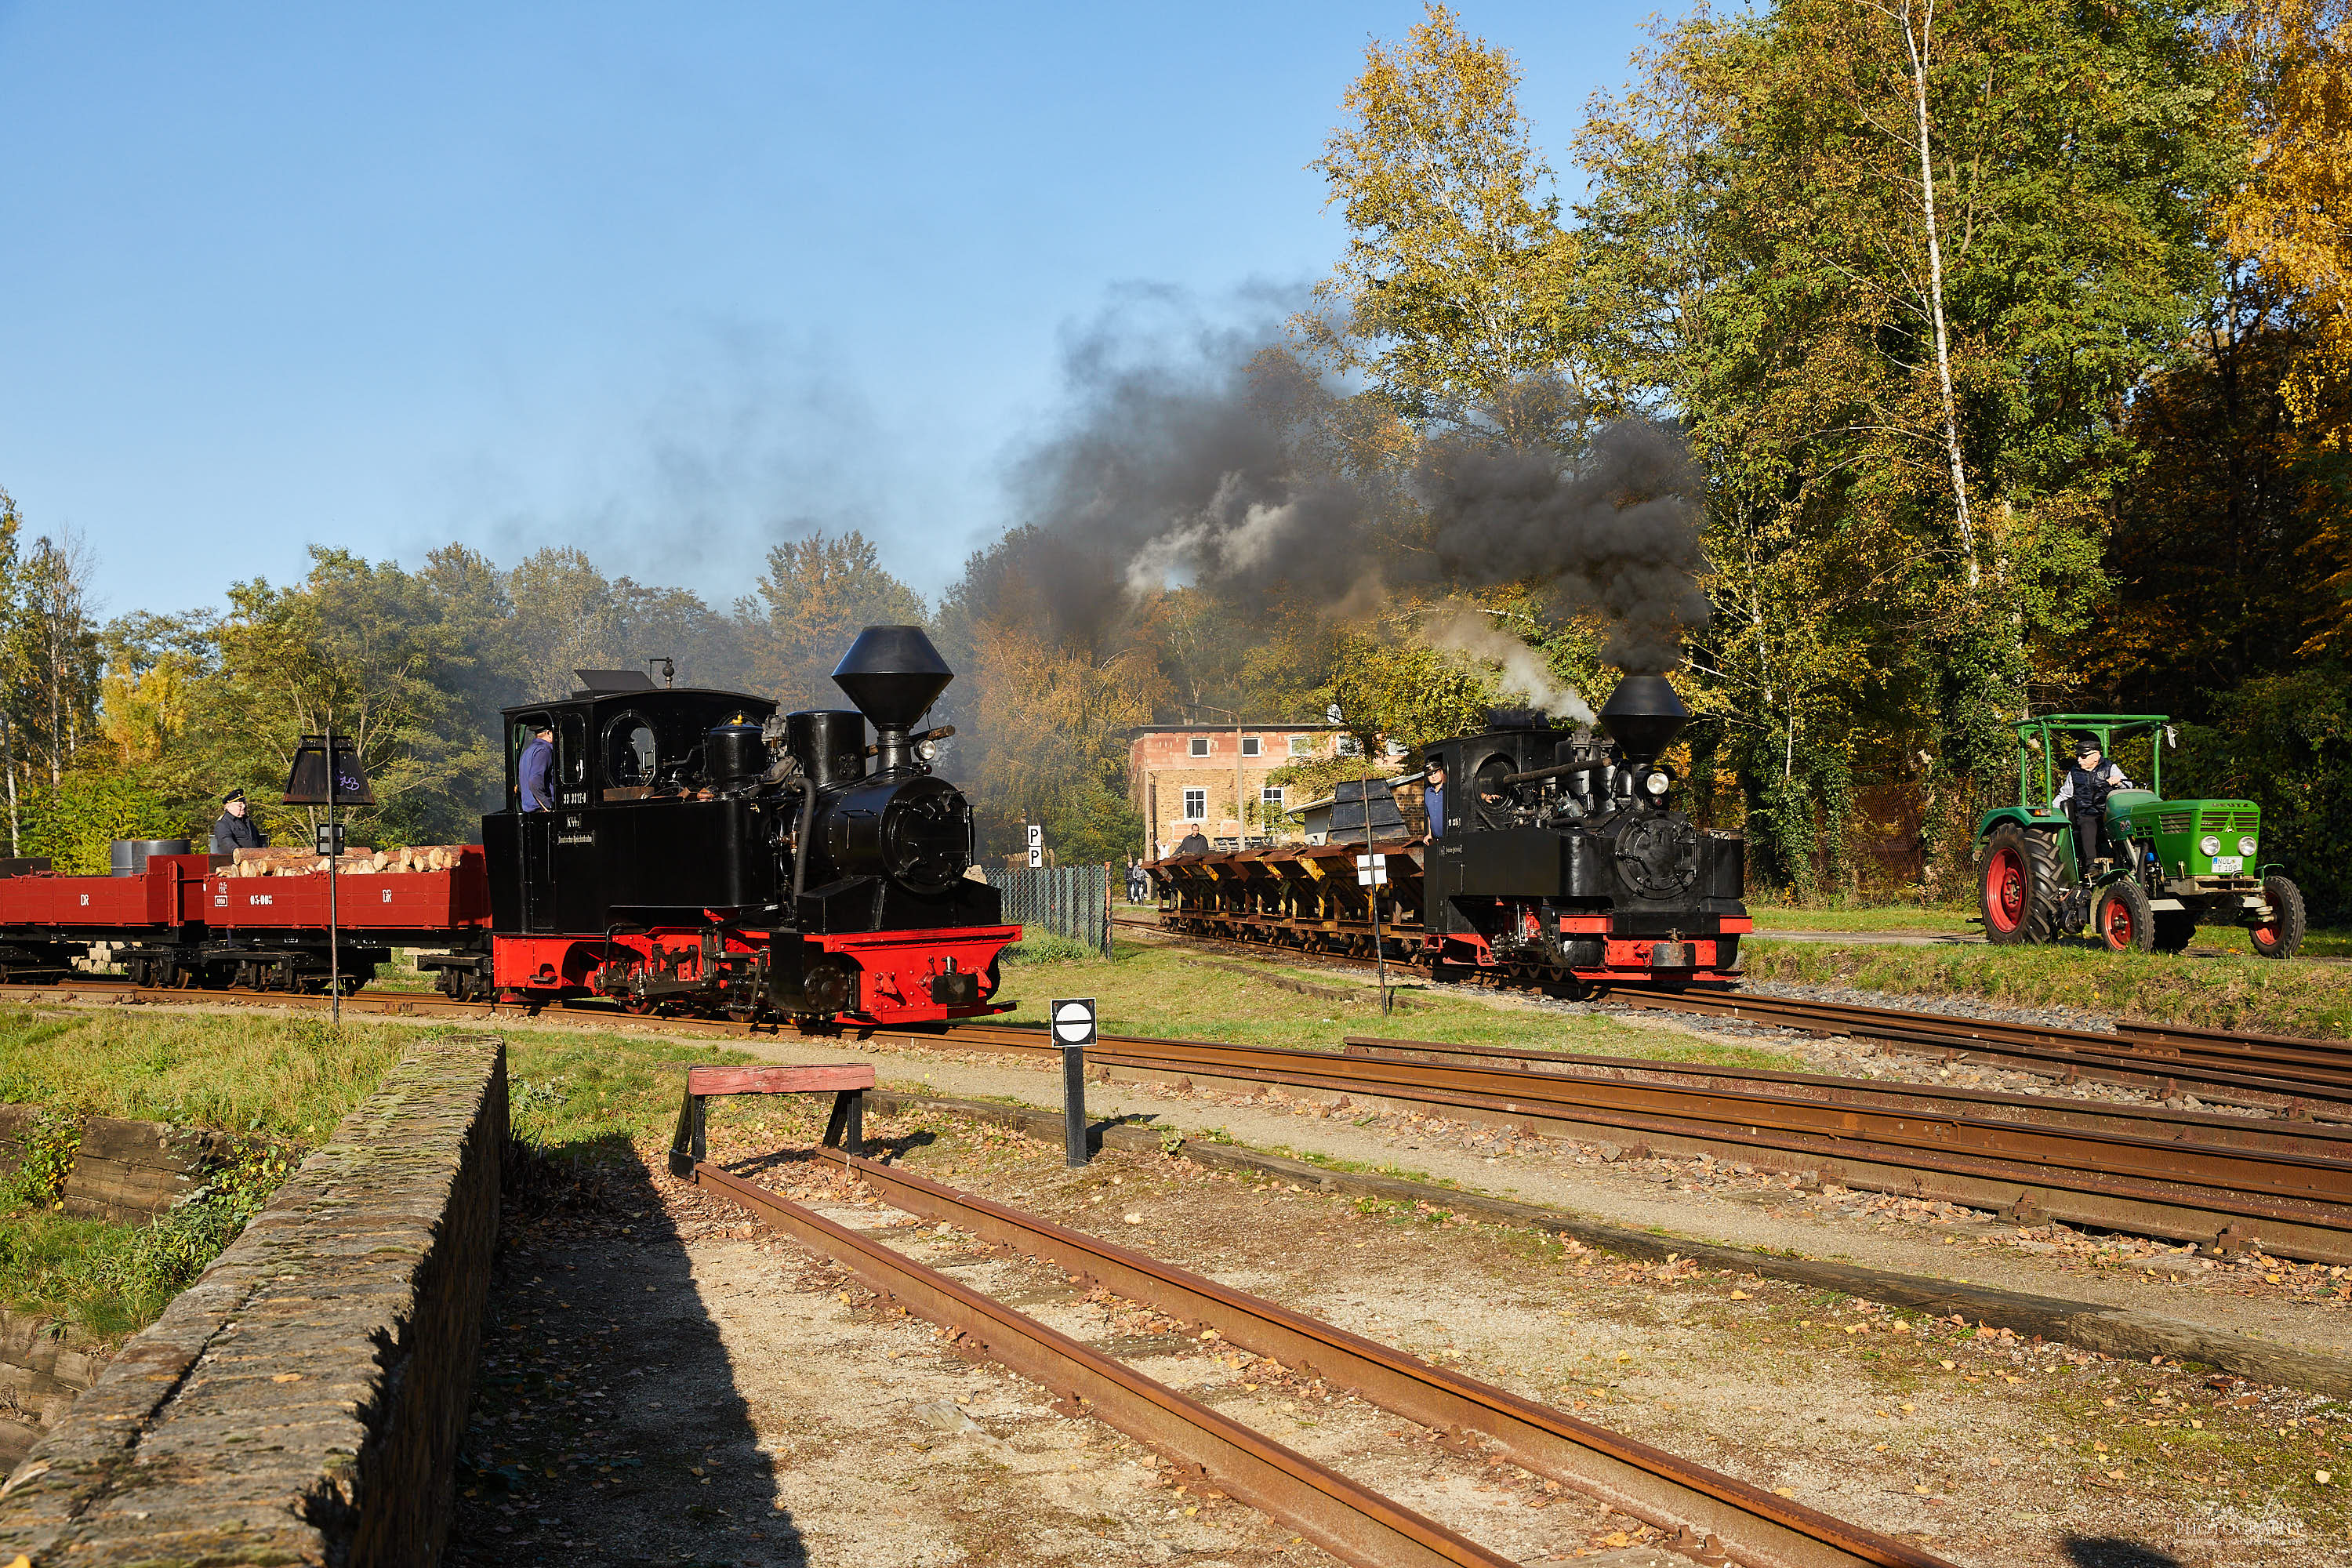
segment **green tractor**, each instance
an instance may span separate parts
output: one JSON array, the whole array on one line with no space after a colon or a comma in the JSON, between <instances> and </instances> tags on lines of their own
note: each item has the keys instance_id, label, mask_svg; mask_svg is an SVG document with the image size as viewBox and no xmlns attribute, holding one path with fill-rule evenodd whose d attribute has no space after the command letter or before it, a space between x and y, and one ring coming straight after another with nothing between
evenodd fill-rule
<instances>
[{"instance_id":1,"label":"green tractor","mask_svg":"<svg viewBox=\"0 0 2352 1568\"><path fill-rule=\"evenodd\" d=\"M2305 936L2305 905L2295 883L2259 862L2260 808L2245 800L2168 801L2162 795L2161 756L2174 736L2164 715L2049 715L2020 722L2020 805L1990 810L1979 823L1978 878L1986 937L1997 944L2053 942L2089 928L2097 942L2110 951L2181 952L2200 924L2235 924L2248 929L2255 953L2278 960L2294 956ZM2104 822L2107 857L2083 868L2068 814L2053 805L2056 749L2080 734L2095 738L2105 756L2118 761L2117 746L2146 737L2147 788L2116 788L2107 796Z\"/></svg>"}]
</instances>

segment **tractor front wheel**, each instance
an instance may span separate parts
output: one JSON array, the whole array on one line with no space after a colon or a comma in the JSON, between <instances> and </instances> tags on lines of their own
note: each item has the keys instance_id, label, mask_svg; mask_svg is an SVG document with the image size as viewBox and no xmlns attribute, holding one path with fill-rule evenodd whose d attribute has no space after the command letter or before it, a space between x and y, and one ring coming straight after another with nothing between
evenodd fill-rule
<instances>
[{"instance_id":1,"label":"tractor front wheel","mask_svg":"<svg viewBox=\"0 0 2352 1568\"><path fill-rule=\"evenodd\" d=\"M2306 932L2306 919L2304 902L2297 886L2288 878L2273 876L2263 879L2263 895L2270 910L2270 920L2251 928L2252 944L2256 955L2279 960L2292 958L2299 949Z\"/></svg>"},{"instance_id":2,"label":"tractor front wheel","mask_svg":"<svg viewBox=\"0 0 2352 1568\"><path fill-rule=\"evenodd\" d=\"M2048 834L2030 832L2012 822L2003 822L1986 837L1978 869L1981 912L1988 942L1998 944L2044 942L2053 940L2061 890L2057 851L2053 838Z\"/></svg>"},{"instance_id":3,"label":"tractor front wheel","mask_svg":"<svg viewBox=\"0 0 2352 1568\"><path fill-rule=\"evenodd\" d=\"M2155 918L2148 894L2138 883L2126 879L2111 884L2100 892L2094 908L2093 931L2100 945L2111 952L2147 952L2153 947Z\"/></svg>"}]
</instances>

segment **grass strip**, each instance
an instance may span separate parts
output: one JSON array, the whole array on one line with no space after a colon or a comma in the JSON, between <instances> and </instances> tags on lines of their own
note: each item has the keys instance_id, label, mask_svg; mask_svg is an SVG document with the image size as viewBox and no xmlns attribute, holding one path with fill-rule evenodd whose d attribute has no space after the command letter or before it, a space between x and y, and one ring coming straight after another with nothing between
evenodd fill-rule
<instances>
[{"instance_id":1,"label":"grass strip","mask_svg":"<svg viewBox=\"0 0 2352 1568\"><path fill-rule=\"evenodd\" d=\"M1846 946L1833 943L1776 942L1758 937L1742 945L1748 979L1834 985L1906 994L1959 994L2012 1005L2076 1008L2144 1021L2335 1039L2352 1038L2352 967L2293 961L2283 963L2234 953L2213 957L2107 952L2078 947L2005 947Z\"/></svg>"}]
</instances>

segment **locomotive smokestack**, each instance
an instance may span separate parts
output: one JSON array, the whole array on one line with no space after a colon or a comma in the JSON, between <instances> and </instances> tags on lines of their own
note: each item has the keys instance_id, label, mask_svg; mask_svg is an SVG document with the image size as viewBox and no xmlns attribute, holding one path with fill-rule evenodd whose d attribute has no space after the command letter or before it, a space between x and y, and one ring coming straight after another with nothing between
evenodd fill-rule
<instances>
[{"instance_id":1,"label":"locomotive smokestack","mask_svg":"<svg viewBox=\"0 0 2352 1568\"><path fill-rule=\"evenodd\" d=\"M908 731L929 709L954 676L921 628L914 626L869 626L861 633L832 673L832 679L876 727L880 772L908 765Z\"/></svg>"},{"instance_id":2,"label":"locomotive smokestack","mask_svg":"<svg viewBox=\"0 0 2352 1568\"><path fill-rule=\"evenodd\" d=\"M1599 724L1617 742L1628 763L1653 763L1689 721L1690 712L1664 676L1635 675L1623 678L1598 715Z\"/></svg>"}]
</instances>

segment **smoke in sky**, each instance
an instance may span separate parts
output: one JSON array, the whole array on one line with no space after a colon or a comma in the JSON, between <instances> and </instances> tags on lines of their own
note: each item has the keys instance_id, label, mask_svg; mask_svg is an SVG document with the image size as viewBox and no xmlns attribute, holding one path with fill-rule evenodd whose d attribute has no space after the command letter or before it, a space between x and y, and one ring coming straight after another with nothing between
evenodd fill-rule
<instances>
[{"instance_id":1,"label":"smoke in sky","mask_svg":"<svg viewBox=\"0 0 2352 1568\"><path fill-rule=\"evenodd\" d=\"M1679 665L1683 636L1705 626L1697 478L1679 437L1648 420L1607 426L1574 457L1451 437L1426 442L1406 466L1368 474L1340 461L1339 435L1360 412L1261 332L1201 332L1183 353L1131 353L1115 321L1077 341L1068 359L1075 413L1021 463L1016 476L1034 531L1024 542L1022 571L1043 585L1063 634L1092 639L1139 594L1187 583L1213 590L1245 611L1306 602L1341 616L1373 608L1394 595L1528 584L1557 615L1600 614L1611 629L1603 658L1632 672L1664 672Z\"/></svg>"}]
</instances>

